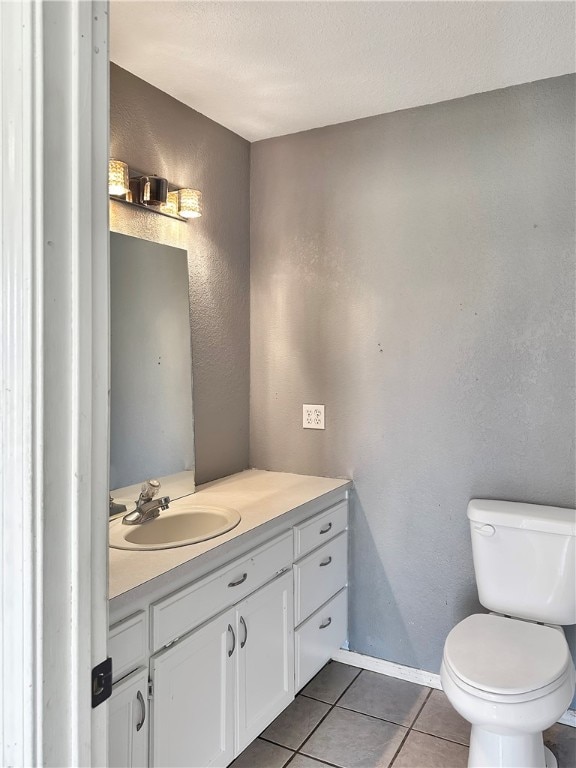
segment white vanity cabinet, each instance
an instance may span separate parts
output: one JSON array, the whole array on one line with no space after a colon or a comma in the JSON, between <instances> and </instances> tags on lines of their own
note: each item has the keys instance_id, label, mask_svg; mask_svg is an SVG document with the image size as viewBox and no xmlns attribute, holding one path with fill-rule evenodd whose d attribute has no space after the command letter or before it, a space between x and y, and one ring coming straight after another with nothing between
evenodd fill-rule
<instances>
[{"instance_id":1,"label":"white vanity cabinet","mask_svg":"<svg viewBox=\"0 0 576 768\"><path fill-rule=\"evenodd\" d=\"M114 685L112 695L109 701L109 757L108 764L110 768L145 768L148 764L148 742L149 718L147 697L148 693L148 668L135 671Z\"/></svg>"},{"instance_id":2,"label":"white vanity cabinet","mask_svg":"<svg viewBox=\"0 0 576 768\"><path fill-rule=\"evenodd\" d=\"M293 592L292 573L288 572L246 599L236 609L237 646L236 729L236 753L240 752L264 730L288 705L294 697L293 604Z\"/></svg>"},{"instance_id":3,"label":"white vanity cabinet","mask_svg":"<svg viewBox=\"0 0 576 768\"><path fill-rule=\"evenodd\" d=\"M148 739L150 718L148 700L147 616L145 611L140 611L111 627L109 634L109 652L113 659L113 688L111 697L108 703L109 721L109 754L108 765L112 768L146 768L148 764Z\"/></svg>"},{"instance_id":4,"label":"white vanity cabinet","mask_svg":"<svg viewBox=\"0 0 576 768\"><path fill-rule=\"evenodd\" d=\"M294 696L292 605L292 574L287 572L238 604L151 658L150 666L153 695L151 765L160 768L166 766L185 766L189 768L225 767L290 703Z\"/></svg>"},{"instance_id":5,"label":"white vanity cabinet","mask_svg":"<svg viewBox=\"0 0 576 768\"><path fill-rule=\"evenodd\" d=\"M202 768L226 768L290 703L296 694L332 656L347 636L347 550L348 501L345 489L335 498L317 498L296 511L287 523L274 526L268 537L259 532L251 550L242 542L234 551L244 553L231 560L221 558L218 568L190 581L180 578L169 593L156 586L129 603L134 613L111 627L109 652L113 659L115 685L109 705L110 719L109 765Z\"/></svg>"},{"instance_id":6,"label":"white vanity cabinet","mask_svg":"<svg viewBox=\"0 0 576 768\"><path fill-rule=\"evenodd\" d=\"M348 501L343 501L294 527L295 645L295 690L299 691L325 664L346 639L347 635L348 519Z\"/></svg>"},{"instance_id":7,"label":"white vanity cabinet","mask_svg":"<svg viewBox=\"0 0 576 768\"><path fill-rule=\"evenodd\" d=\"M152 657L150 667L153 696L150 764L159 768L171 766L206 766L227 766L234 758L234 701L237 636L235 628L235 609L230 609L165 650Z\"/></svg>"}]
</instances>

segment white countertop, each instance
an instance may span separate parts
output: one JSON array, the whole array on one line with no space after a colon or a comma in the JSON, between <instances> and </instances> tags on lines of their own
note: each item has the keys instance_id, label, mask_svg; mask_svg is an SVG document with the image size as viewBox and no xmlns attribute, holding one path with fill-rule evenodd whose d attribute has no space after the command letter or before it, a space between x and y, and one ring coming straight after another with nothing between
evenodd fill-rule
<instances>
[{"instance_id":1,"label":"white countertop","mask_svg":"<svg viewBox=\"0 0 576 768\"><path fill-rule=\"evenodd\" d=\"M161 550L145 551L122 550L109 548L109 599L117 597L211 550L215 550L222 545L329 492L349 488L353 484L349 480L281 473L252 469L199 486L194 495L194 503L237 508L241 515L241 522L231 531L216 538L182 547Z\"/></svg>"}]
</instances>

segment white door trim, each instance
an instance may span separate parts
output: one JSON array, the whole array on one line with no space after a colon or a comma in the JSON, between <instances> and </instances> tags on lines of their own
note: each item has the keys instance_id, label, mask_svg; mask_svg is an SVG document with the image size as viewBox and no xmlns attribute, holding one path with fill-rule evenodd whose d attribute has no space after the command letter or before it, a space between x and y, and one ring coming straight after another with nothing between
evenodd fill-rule
<instances>
[{"instance_id":1,"label":"white door trim","mask_svg":"<svg viewBox=\"0 0 576 768\"><path fill-rule=\"evenodd\" d=\"M340 649L331 656L333 660L345 664L421 685L442 690L440 675L362 654L344 649ZM576 727L576 710L569 709L557 722L562 724Z\"/></svg>"},{"instance_id":2,"label":"white door trim","mask_svg":"<svg viewBox=\"0 0 576 768\"><path fill-rule=\"evenodd\" d=\"M37 669L34 636L36 613L35 585L39 554L36 527L41 528L41 508L35 496L34 456L35 412L32 395L35 382L34 333L32 314L35 265L33 234L33 206L24 203L32 198L33 175L32 150L34 139L30 117L34 109L32 87L33 52L32 7L24 4L0 3L0 175L5 181L0 187L0 205L2 240L0 310L1 348L0 431L0 497L2 568L0 575L1 623L0 646L0 723L1 765L35 765L37 761L35 703Z\"/></svg>"},{"instance_id":3,"label":"white door trim","mask_svg":"<svg viewBox=\"0 0 576 768\"><path fill-rule=\"evenodd\" d=\"M3 565L0 574L0 759L3 765L106 765L106 706L91 710L90 669L106 657L107 601L108 315L108 206L106 190L108 101L107 2L74 0L58 3L27 0L0 4L0 179L0 211L2 238L1 284L0 497L0 547Z\"/></svg>"}]
</instances>

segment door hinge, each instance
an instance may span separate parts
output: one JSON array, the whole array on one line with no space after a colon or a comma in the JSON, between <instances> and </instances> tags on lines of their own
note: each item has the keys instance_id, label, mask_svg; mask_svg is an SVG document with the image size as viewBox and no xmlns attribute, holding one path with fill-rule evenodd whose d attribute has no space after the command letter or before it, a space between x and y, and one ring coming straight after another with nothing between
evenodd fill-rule
<instances>
[{"instance_id":1,"label":"door hinge","mask_svg":"<svg viewBox=\"0 0 576 768\"><path fill-rule=\"evenodd\" d=\"M110 657L92 669L91 678L92 704L92 708L95 708L110 697L112 692L112 658Z\"/></svg>"},{"instance_id":2,"label":"door hinge","mask_svg":"<svg viewBox=\"0 0 576 768\"><path fill-rule=\"evenodd\" d=\"M148 683L148 698L150 701L153 697L153 683L152 679L149 678Z\"/></svg>"}]
</instances>

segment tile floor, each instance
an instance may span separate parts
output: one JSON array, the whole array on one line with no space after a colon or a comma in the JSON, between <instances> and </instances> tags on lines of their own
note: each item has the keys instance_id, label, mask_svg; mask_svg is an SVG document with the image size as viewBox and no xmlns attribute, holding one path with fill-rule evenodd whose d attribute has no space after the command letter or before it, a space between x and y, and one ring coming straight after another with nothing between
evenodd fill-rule
<instances>
[{"instance_id":1,"label":"tile floor","mask_svg":"<svg viewBox=\"0 0 576 768\"><path fill-rule=\"evenodd\" d=\"M320 768L326 766L346 768L466 768L470 726L452 709L443 692L330 661L300 693L293 702L232 764L231 768ZM576 768L576 729L556 724L544 734L546 743L557 756L559 768Z\"/></svg>"}]
</instances>

